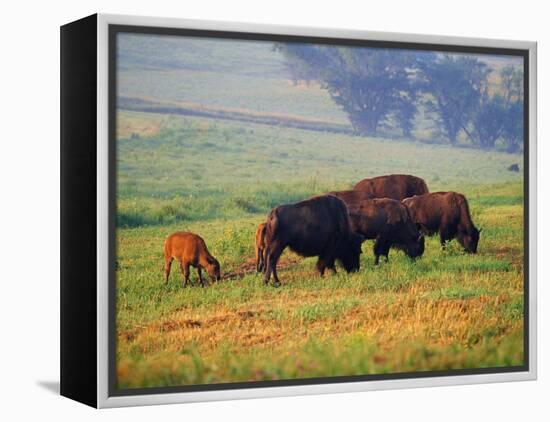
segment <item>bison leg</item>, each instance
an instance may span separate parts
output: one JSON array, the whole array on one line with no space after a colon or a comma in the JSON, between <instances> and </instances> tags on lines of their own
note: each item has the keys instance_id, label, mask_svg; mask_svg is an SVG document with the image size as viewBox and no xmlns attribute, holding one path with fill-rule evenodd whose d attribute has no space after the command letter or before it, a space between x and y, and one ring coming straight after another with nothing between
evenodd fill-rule
<instances>
[{"instance_id":1,"label":"bison leg","mask_svg":"<svg viewBox=\"0 0 550 422\"><path fill-rule=\"evenodd\" d=\"M263 248L260 253L260 263L259 272L263 272L265 268L265 261L266 253L265 248Z\"/></svg>"},{"instance_id":2,"label":"bison leg","mask_svg":"<svg viewBox=\"0 0 550 422\"><path fill-rule=\"evenodd\" d=\"M325 260L319 257L319 258L316 264L317 271L318 271L320 276L323 277L324 275L325 270L327 266Z\"/></svg>"},{"instance_id":3,"label":"bison leg","mask_svg":"<svg viewBox=\"0 0 550 422\"><path fill-rule=\"evenodd\" d=\"M266 254L264 283L267 285L273 272L274 284L277 288L280 284L276 268L278 260L284 248L281 248L277 243L272 243L269 248Z\"/></svg>"},{"instance_id":4,"label":"bison leg","mask_svg":"<svg viewBox=\"0 0 550 422\"><path fill-rule=\"evenodd\" d=\"M184 277L182 284L182 286L184 289L189 282L190 272L190 268L189 270L190 265L191 264L187 263L180 262L180 266Z\"/></svg>"},{"instance_id":5,"label":"bison leg","mask_svg":"<svg viewBox=\"0 0 550 422\"><path fill-rule=\"evenodd\" d=\"M374 245L374 250L375 260L374 264L379 266L379 260L380 256L385 256L387 262L387 258L389 253L389 247L385 241L385 240L381 238L377 238Z\"/></svg>"},{"instance_id":6,"label":"bison leg","mask_svg":"<svg viewBox=\"0 0 550 422\"><path fill-rule=\"evenodd\" d=\"M256 268L258 273L262 272L264 268L264 251L261 249L260 249L256 251Z\"/></svg>"},{"instance_id":7,"label":"bison leg","mask_svg":"<svg viewBox=\"0 0 550 422\"><path fill-rule=\"evenodd\" d=\"M335 260L333 259L329 261L327 265L327 268L331 270L335 276L337 273L335 264Z\"/></svg>"},{"instance_id":8,"label":"bison leg","mask_svg":"<svg viewBox=\"0 0 550 422\"><path fill-rule=\"evenodd\" d=\"M267 256L268 252L267 247L264 247L262 251L262 254L261 259L262 265L261 272L265 273L267 265Z\"/></svg>"},{"instance_id":9,"label":"bison leg","mask_svg":"<svg viewBox=\"0 0 550 422\"><path fill-rule=\"evenodd\" d=\"M440 229L439 235L440 237L440 241L441 247L444 251L445 249L447 237L447 233L446 230L442 229Z\"/></svg>"},{"instance_id":10,"label":"bison leg","mask_svg":"<svg viewBox=\"0 0 550 422\"><path fill-rule=\"evenodd\" d=\"M325 276L324 275L325 270L327 269L331 270L336 275L335 260L334 258L319 257L318 261L317 262L316 267L321 277Z\"/></svg>"},{"instance_id":11,"label":"bison leg","mask_svg":"<svg viewBox=\"0 0 550 422\"><path fill-rule=\"evenodd\" d=\"M280 286L280 282L278 277L276 265L274 265L273 268L274 286L274 287L278 287Z\"/></svg>"},{"instance_id":12,"label":"bison leg","mask_svg":"<svg viewBox=\"0 0 550 422\"><path fill-rule=\"evenodd\" d=\"M165 283L167 284L169 280L170 273L172 261L172 257L168 257L170 258L165 258L164 275L165 279Z\"/></svg>"},{"instance_id":13,"label":"bison leg","mask_svg":"<svg viewBox=\"0 0 550 422\"><path fill-rule=\"evenodd\" d=\"M381 254L380 247L381 249L380 241L378 238L375 242L373 249L373 254L374 252L375 258L374 265L379 265L379 258Z\"/></svg>"},{"instance_id":14,"label":"bison leg","mask_svg":"<svg viewBox=\"0 0 550 422\"><path fill-rule=\"evenodd\" d=\"M337 273L335 265L335 258L332 256L328 257L325 257L326 267L326 268L330 270L335 274Z\"/></svg>"},{"instance_id":15,"label":"bison leg","mask_svg":"<svg viewBox=\"0 0 550 422\"><path fill-rule=\"evenodd\" d=\"M197 271L198 277L202 287L206 286L202 276L202 270L200 266L197 266Z\"/></svg>"}]
</instances>

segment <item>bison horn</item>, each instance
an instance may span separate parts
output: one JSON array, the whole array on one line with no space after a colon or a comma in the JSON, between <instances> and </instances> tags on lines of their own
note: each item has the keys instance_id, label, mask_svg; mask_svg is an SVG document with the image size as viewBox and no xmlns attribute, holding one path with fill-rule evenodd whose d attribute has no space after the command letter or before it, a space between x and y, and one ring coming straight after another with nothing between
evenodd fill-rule
<instances>
[{"instance_id":1,"label":"bison horn","mask_svg":"<svg viewBox=\"0 0 550 422\"><path fill-rule=\"evenodd\" d=\"M423 239L423 234L420 234L418 237L417 241L421 241L422 237Z\"/></svg>"}]
</instances>

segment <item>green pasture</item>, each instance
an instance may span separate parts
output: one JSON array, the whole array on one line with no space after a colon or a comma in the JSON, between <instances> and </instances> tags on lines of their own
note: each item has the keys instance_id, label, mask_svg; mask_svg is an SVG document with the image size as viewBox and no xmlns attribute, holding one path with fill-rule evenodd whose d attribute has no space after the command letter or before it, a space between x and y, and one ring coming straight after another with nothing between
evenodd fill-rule
<instances>
[{"instance_id":1,"label":"green pasture","mask_svg":"<svg viewBox=\"0 0 550 422\"><path fill-rule=\"evenodd\" d=\"M523 364L523 174L506 170L511 163L523 164L521 155L458 148L407 141L395 141L209 119L141 113L119 112L117 152L117 279L116 300L118 385L124 388L347 375L508 366ZM254 230L272 207L328 191L349 188L363 178L388 173L409 173L425 178L431 191L452 189L467 195L475 224L483 228L477 256L464 254L454 240L444 252L435 237L427 240L425 256L413 263L400 251L391 251L389 263L373 266L372 241L364 242L360 272L347 275L340 267L337 275L320 278L314 272L314 258L304 259L286 251L280 261L281 288L266 287L252 268ZM182 289L179 265L173 263L170 283L163 284L163 242L166 236L181 229L200 234L222 265L223 281L201 289L192 271L193 286Z\"/></svg>"}]
</instances>

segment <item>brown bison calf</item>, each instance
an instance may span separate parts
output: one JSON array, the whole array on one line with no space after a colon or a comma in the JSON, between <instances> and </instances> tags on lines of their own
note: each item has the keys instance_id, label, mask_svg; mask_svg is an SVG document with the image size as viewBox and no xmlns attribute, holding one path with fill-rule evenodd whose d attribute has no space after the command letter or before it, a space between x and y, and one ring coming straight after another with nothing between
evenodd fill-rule
<instances>
[{"instance_id":1,"label":"brown bison calf","mask_svg":"<svg viewBox=\"0 0 550 422\"><path fill-rule=\"evenodd\" d=\"M412 218L424 234L431 235L439 233L441 245L444 249L446 241L456 238L466 251L470 253L476 253L478 245L481 229L477 230L472 221L467 200L462 194L454 192L436 192L433 193L417 196L403 200L403 204L407 207Z\"/></svg>"},{"instance_id":2,"label":"brown bison calf","mask_svg":"<svg viewBox=\"0 0 550 422\"><path fill-rule=\"evenodd\" d=\"M422 195L428 193L428 188L424 180L418 177L410 175L392 174L393 175L381 176L362 180L355 185L354 190L357 190L368 193L377 198L389 198L397 200L401 200L416 195Z\"/></svg>"},{"instance_id":3,"label":"brown bison calf","mask_svg":"<svg viewBox=\"0 0 550 422\"><path fill-rule=\"evenodd\" d=\"M202 269L205 269L211 278L218 281L221 279L219 262L210 254L203 239L198 235L188 232L176 232L167 237L165 241L164 248L165 268L164 266L165 282L168 283L172 260L175 259L179 261L181 270L184 275L184 279L181 286L184 288L189 281L190 271L190 266L196 267L201 286L205 285L202 275Z\"/></svg>"},{"instance_id":4,"label":"brown bison calf","mask_svg":"<svg viewBox=\"0 0 550 422\"><path fill-rule=\"evenodd\" d=\"M375 239L374 249L375 265L378 265L380 256L384 256L388 260L389 248L394 247L403 250L409 257L414 258L420 257L424 251L424 238L410 217L405 206L399 201L386 198L364 200L355 206L348 207L352 229L367 239Z\"/></svg>"},{"instance_id":5,"label":"brown bison calf","mask_svg":"<svg viewBox=\"0 0 550 422\"><path fill-rule=\"evenodd\" d=\"M266 227L266 223L261 223L257 228L255 235L255 246L256 268L257 272L262 272L264 268L264 263L265 259L264 258L266 242L265 243Z\"/></svg>"}]
</instances>

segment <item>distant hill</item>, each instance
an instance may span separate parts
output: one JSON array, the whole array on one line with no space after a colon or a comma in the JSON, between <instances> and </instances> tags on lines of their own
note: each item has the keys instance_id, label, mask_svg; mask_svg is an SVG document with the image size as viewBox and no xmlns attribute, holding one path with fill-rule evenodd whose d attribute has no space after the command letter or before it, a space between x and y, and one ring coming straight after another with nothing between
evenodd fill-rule
<instances>
[{"instance_id":1,"label":"distant hill","mask_svg":"<svg viewBox=\"0 0 550 422\"><path fill-rule=\"evenodd\" d=\"M284 57L273 49L274 44L270 42L255 42L224 39L172 36L158 36L142 34L121 34L118 41L119 51L118 61L121 69L164 70L196 70L238 74L251 76L288 79L288 73L285 68Z\"/></svg>"},{"instance_id":2,"label":"distant hill","mask_svg":"<svg viewBox=\"0 0 550 422\"><path fill-rule=\"evenodd\" d=\"M274 50L274 43L185 37L121 34L118 41L119 50L118 63L119 72L118 85L118 95L130 98L147 98L163 101L183 101L217 107L236 108L258 112L291 114L301 117L322 119L337 124L349 124L346 116L333 102L328 93L316 85L294 85L289 77L282 54Z\"/></svg>"}]
</instances>

